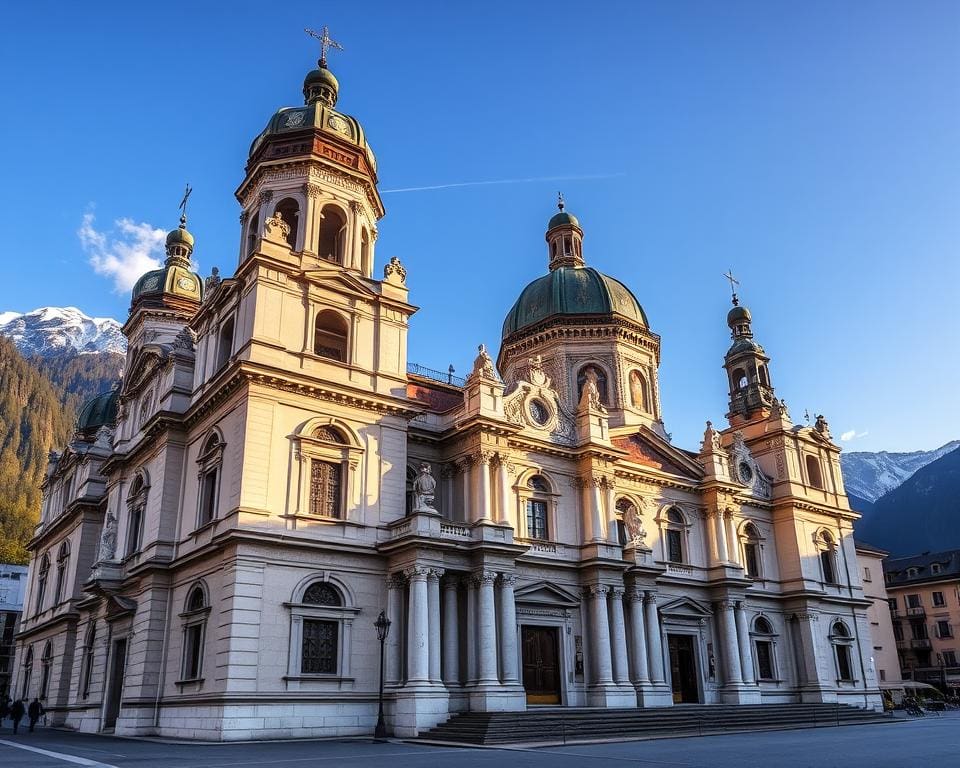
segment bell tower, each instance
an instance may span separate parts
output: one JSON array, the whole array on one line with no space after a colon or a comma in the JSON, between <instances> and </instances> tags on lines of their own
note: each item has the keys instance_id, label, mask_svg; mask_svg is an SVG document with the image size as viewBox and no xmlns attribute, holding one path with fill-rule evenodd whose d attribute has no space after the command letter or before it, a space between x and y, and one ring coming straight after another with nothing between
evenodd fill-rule
<instances>
[{"instance_id":1,"label":"bell tower","mask_svg":"<svg viewBox=\"0 0 960 768\"><path fill-rule=\"evenodd\" d=\"M728 313L727 320L733 342L724 359L724 367L727 373L729 389L729 410L726 416L732 427L739 427L749 422L768 418L775 399L769 373L769 357L755 340L751 325L752 319L751 313L745 306L741 306L735 289L732 293L733 308ZM732 275L728 274L732 286L737 284Z\"/></svg>"}]
</instances>

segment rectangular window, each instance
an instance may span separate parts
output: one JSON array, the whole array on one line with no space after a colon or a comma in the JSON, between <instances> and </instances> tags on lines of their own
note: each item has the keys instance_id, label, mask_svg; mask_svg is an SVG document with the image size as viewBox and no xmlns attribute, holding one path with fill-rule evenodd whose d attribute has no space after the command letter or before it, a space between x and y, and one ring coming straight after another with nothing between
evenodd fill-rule
<instances>
[{"instance_id":1,"label":"rectangular window","mask_svg":"<svg viewBox=\"0 0 960 768\"><path fill-rule=\"evenodd\" d=\"M845 681L853 681L850 653L850 647L846 645L837 645L836 648L837 661L838 665L839 679Z\"/></svg>"},{"instance_id":2,"label":"rectangular window","mask_svg":"<svg viewBox=\"0 0 960 768\"><path fill-rule=\"evenodd\" d=\"M948 620L937 620L937 636L940 638L949 638L953 637L952 626Z\"/></svg>"},{"instance_id":3,"label":"rectangular window","mask_svg":"<svg viewBox=\"0 0 960 768\"><path fill-rule=\"evenodd\" d=\"M932 600L933 606L937 607L941 607L945 606L945 601L943 593L939 591L932 592Z\"/></svg>"},{"instance_id":4,"label":"rectangular window","mask_svg":"<svg viewBox=\"0 0 960 768\"><path fill-rule=\"evenodd\" d=\"M898 610L898 603L896 598L888 598L887 602L888 602L889 607L892 612Z\"/></svg>"},{"instance_id":5,"label":"rectangular window","mask_svg":"<svg viewBox=\"0 0 960 768\"><path fill-rule=\"evenodd\" d=\"M757 548L757 544L750 542L744 545L746 576L754 579L759 578L759 561Z\"/></svg>"},{"instance_id":6,"label":"rectangular window","mask_svg":"<svg viewBox=\"0 0 960 768\"><path fill-rule=\"evenodd\" d=\"M143 516L143 504L137 503L130 508L130 518L127 549L127 556L131 555L140 550Z\"/></svg>"},{"instance_id":7,"label":"rectangular window","mask_svg":"<svg viewBox=\"0 0 960 768\"><path fill-rule=\"evenodd\" d=\"M188 626L184 629L184 651L182 680L194 680L200 678L201 666L203 624L199 623Z\"/></svg>"},{"instance_id":8,"label":"rectangular window","mask_svg":"<svg viewBox=\"0 0 960 768\"><path fill-rule=\"evenodd\" d=\"M942 653L943 661L945 666L950 667L957 667L957 660L956 651L952 650L947 650Z\"/></svg>"},{"instance_id":9,"label":"rectangular window","mask_svg":"<svg viewBox=\"0 0 960 768\"><path fill-rule=\"evenodd\" d=\"M897 621L893 623L893 632L895 639L899 641L903 640L903 631L901 623Z\"/></svg>"},{"instance_id":10,"label":"rectangular window","mask_svg":"<svg viewBox=\"0 0 960 768\"><path fill-rule=\"evenodd\" d=\"M885 681L886 679L886 673L884 669L880 669L879 672L879 680L881 681Z\"/></svg>"},{"instance_id":11,"label":"rectangular window","mask_svg":"<svg viewBox=\"0 0 960 768\"><path fill-rule=\"evenodd\" d=\"M301 673L306 674L337 674L337 642L338 624L334 621L303 619L302 653L301 658Z\"/></svg>"},{"instance_id":12,"label":"rectangular window","mask_svg":"<svg viewBox=\"0 0 960 768\"><path fill-rule=\"evenodd\" d=\"M216 515L217 495L218 467L208 471L203 475L201 483L201 491L199 525L203 525L210 522L215 519Z\"/></svg>"},{"instance_id":13,"label":"rectangular window","mask_svg":"<svg viewBox=\"0 0 960 768\"><path fill-rule=\"evenodd\" d=\"M667 531L668 559L670 562L679 563L683 563L682 531L671 529Z\"/></svg>"},{"instance_id":14,"label":"rectangular window","mask_svg":"<svg viewBox=\"0 0 960 768\"><path fill-rule=\"evenodd\" d=\"M833 564L833 552L829 549L821 552L820 557L824 582L830 584L835 584L836 581Z\"/></svg>"},{"instance_id":15,"label":"rectangular window","mask_svg":"<svg viewBox=\"0 0 960 768\"><path fill-rule=\"evenodd\" d=\"M314 459L310 463L311 472L310 479L310 514L321 516L337 518L341 517L341 465Z\"/></svg>"},{"instance_id":16,"label":"rectangular window","mask_svg":"<svg viewBox=\"0 0 960 768\"><path fill-rule=\"evenodd\" d=\"M548 538L547 524L547 503L539 500L527 500L527 524L528 536L531 538L545 540Z\"/></svg>"},{"instance_id":17,"label":"rectangular window","mask_svg":"<svg viewBox=\"0 0 960 768\"><path fill-rule=\"evenodd\" d=\"M768 641L757 641L755 645L756 646L757 662L759 679L764 680L770 680L774 679L773 661L772 652L772 643Z\"/></svg>"},{"instance_id":18,"label":"rectangular window","mask_svg":"<svg viewBox=\"0 0 960 768\"><path fill-rule=\"evenodd\" d=\"M863 580L866 582L871 582L872 580L871 572L869 567L864 567L864 573Z\"/></svg>"},{"instance_id":19,"label":"rectangular window","mask_svg":"<svg viewBox=\"0 0 960 768\"><path fill-rule=\"evenodd\" d=\"M924 640L929 638L927 626L923 621L910 621L913 639Z\"/></svg>"},{"instance_id":20,"label":"rectangular window","mask_svg":"<svg viewBox=\"0 0 960 768\"><path fill-rule=\"evenodd\" d=\"M919 594L911 594L907 596L907 608L914 608L921 607L921 602Z\"/></svg>"}]
</instances>

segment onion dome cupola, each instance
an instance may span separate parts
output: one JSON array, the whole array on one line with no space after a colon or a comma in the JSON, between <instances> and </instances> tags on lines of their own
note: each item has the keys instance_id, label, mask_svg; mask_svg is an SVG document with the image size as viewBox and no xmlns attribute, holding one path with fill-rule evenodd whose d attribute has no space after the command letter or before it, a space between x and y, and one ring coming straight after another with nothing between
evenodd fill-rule
<instances>
[{"instance_id":1,"label":"onion dome cupola","mask_svg":"<svg viewBox=\"0 0 960 768\"><path fill-rule=\"evenodd\" d=\"M164 307L179 309L195 309L201 303L203 296L203 281L200 276L191 270L191 258L194 247L194 237L186 228L185 200L189 193L189 187L183 205L184 212L180 219L179 227L168 233L165 244L166 256L164 264L161 268L146 273L136 283L132 292L131 306Z\"/></svg>"},{"instance_id":2,"label":"onion dome cupola","mask_svg":"<svg viewBox=\"0 0 960 768\"><path fill-rule=\"evenodd\" d=\"M752 316L748 308L741 305L734 289L732 295L733 306L727 314L727 323L731 331L732 343L724 358L724 367L727 372L729 385L729 412L727 416L733 426L738 426L753 419L768 417L775 398L769 372L769 358L760 344L755 341L752 329ZM732 274L728 274L732 288L736 283Z\"/></svg>"},{"instance_id":3,"label":"onion dome cupola","mask_svg":"<svg viewBox=\"0 0 960 768\"><path fill-rule=\"evenodd\" d=\"M86 401L79 411L76 424L76 433L88 439L94 437L100 428L104 426L113 427L117 419L119 396L120 391L118 387L108 392L102 393Z\"/></svg>"},{"instance_id":4,"label":"onion dome cupola","mask_svg":"<svg viewBox=\"0 0 960 768\"><path fill-rule=\"evenodd\" d=\"M659 337L650 330L646 313L628 286L586 264L583 248L584 232L577 217L568 211L561 196L557 211L548 222L545 238L548 246L548 272L525 286L507 314L502 327L502 340L497 366L506 384L528 379L531 358L540 357L551 378L565 395L569 409L576 410L585 381L596 380L601 402L609 414L610 428L643 423L652 425L659 421L659 399L657 395L657 369L659 362Z\"/></svg>"}]
</instances>

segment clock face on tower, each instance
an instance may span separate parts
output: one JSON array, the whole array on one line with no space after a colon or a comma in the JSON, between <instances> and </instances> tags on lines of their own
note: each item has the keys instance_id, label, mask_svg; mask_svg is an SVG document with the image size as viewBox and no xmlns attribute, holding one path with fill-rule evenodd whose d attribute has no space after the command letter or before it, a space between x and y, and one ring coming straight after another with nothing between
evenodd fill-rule
<instances>
[{"instance_id":1,"label":"clock face on tower","mask_svg":"<svg viewBox=\"0 0 960 768\"><path fill-rule=\"evenodd\" d=\"M750 485L753 479L754 474L752 469L748 463L742 460L738 465L738 473L740 481L746 485Z\"/></svg>"}]
</instances>

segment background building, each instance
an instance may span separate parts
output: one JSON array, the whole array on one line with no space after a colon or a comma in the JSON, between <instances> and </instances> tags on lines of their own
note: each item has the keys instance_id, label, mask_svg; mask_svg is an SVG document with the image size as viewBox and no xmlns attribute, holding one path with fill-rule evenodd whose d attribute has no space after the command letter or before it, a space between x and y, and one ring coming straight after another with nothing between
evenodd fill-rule
<instances>
[{"instance_id":1,"label":"background building","mask_svg":"<svg viewBox=\"0 0 960 768\"><path fill-rule=\"evenodd\" d=\"M857 540L856 545L857 558L865 596L872 603L867 610L872 643L871 658L881 689L896 690L901 680L898 646L894 633L889 597L884 582L884 561L889 553Z\"/></svg>"},{"instance_id":2,"label":"background building","mask_svg":"<svg viewBox=\"0 0 960 768\"><path fill-rule=\"evenodd\" d=\"M140 278L132 293L124 380L83 408L74 441L51 459L32 556L26 616L21 629L17 684L24 695L40 695L54 723L84 730L222 739L370 734L376 721L379 645L373 622L382 610L393 622L385 652L388 724L396 735L413 736L460 711L518 710L541 704L605 707L668 706L677 703L843 702L870 708L879 704L864 595L836 446L825 419L797 426L774 392L770 358L754 337L751 314L735 297L726 320L732 339L723 361L729 400L725 428L706 423L702 444L689 451L672 444L663 424L659 381L660 341L638 300L624 284L588 266L585 229L562 204L546 225L545 274L524 287L506 316L496 365L482 344L466 380L412 373L406 355L412 276L395 257L374 277L380 202L376 161L360 122L336 109L340 85L323 60L303 81L304 106L279 109L252 144L237 198L242 208L237 268L228 279L191 272L195 243L184 218L166 239L166 264Z\"/></svg>"},{"instance_id":3,"label":"background building","mask_svg":"<svg viewBox=\"0 0 960 768\"><path fill-rule=\"evenodd\" d=\"M884 565L886 587L903 677L935 685L943 690L960 688L960 645L955 635L960 623L960 549L887 560Z\"/></svg>"},{"instance_id":4,"label":"background building","mask_svg":"<svg viewBox=\"0 0 960 768\"><path fill-rule=\"evenodd\" d=\"M14 639L19 623L27 581L27 567L0 563L0 698L11 694L11 684L14 661Z\"/></svg>"}]
</instances>

